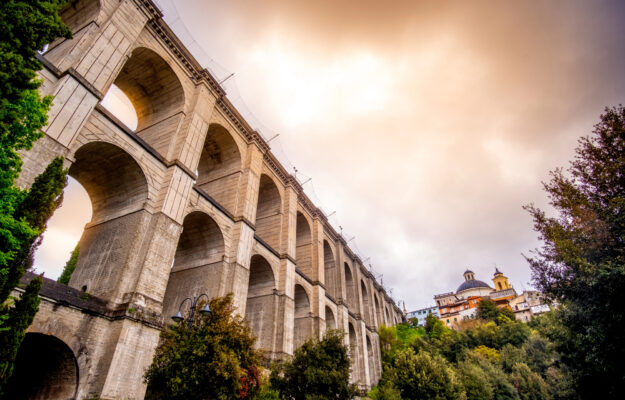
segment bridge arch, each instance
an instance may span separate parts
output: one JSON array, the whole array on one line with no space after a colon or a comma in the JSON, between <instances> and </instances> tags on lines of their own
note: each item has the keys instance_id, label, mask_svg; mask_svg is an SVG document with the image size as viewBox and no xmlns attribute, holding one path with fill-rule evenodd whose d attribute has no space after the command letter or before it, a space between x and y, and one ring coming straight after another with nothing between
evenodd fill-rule
<instances>
[{"instance_id":1,"label":"bridge arch","mask_svg":"<svg viewBox=\"0 0 625 400\"><path fill-rule=\"evenodd\" d=\"M375 368L376 363L376 359L372 343L368 334L366 336L366 350L368 366L369 381L369 385L373 385L376 380L377 376L376 367Z\"/></svg>"},{"instance_id":2,"label":"bridge arch","mask_svg":"<svg viewBox=\"0 0 625 400\"><path fill-rule=\"evenodd\" d=\"M277 306L277 299L275 291L276 287L276 282L274 272L268 261L263 257L259 255L254 255L251 259L250 265L245 317L254 333L257 337L257 346L267 351L273 351L273 340L275 333L275 310Z\"/></svg>"},{"instance_id":3,"label":"bridge arch","mask_svg":"<svg viewBox=\"0 0 625 400\"><path fill-rule=\"evenodd\" d=\"M296 284L295 283L294 292L294 350L300 346L305 342L312 337L313 329L313 322L311 304L309 295L302 285Z\"/></svg>"},{"instance_id":4,"label":"bridge arch","mask_svg":"<svg viewBox=\"0 0 625 400\"><path fill-rule=\"evenodd\" d=\"M256 225L256 234L264 241L275 250L279 251L281 228L281 219L282 201L279 189L273 180L267 174L262 174L260 178L255 225Z\"/></svg>"},{"instance_id":5,"label":"bridge arch","mask_svg":"<svg viewBox=\"0 0 625 400\"><path fill-rule=\"evenodd\" d=\"M221 125L213 122L209 126L203 146L197 168L198 179L196 185L212 197L229 211L234 214L236 202L239 181L241 173L242 156L238 145L228 130Z\"/></svg>"},{"instance_id":6,"label":"bridge arch","mask_svg":"<svg viewBox=\"0 0 625 400\"><path fill-rule=\"evenodd\" d=\"M142 169L132 156L120 148L110 143L97 141L88 143L77 149L74 155L74 161L68 172L86 191L92 204L92 218L85 228L79 243L80 247L80 254L76 268L70 280L70 286L86 291L109 300L113 300L122 278L120 272L131 255L132 242L127 239L133 237L141 224L145 213L144 208L149 196L148 183Z\"/></svg>"},{"instance_id":7,"label":"bridge arch","mask_svg":"<svg viewBox=\"0 0 625 400\"><path fill-rule=\"evenodd\" d=\"M170 148L173 144L173 139L184 116L185 94L181 81L167 61L153 50L145 47L137 47L132 52L130 56L115 79L113 84L120 89L131 102L137 117L137 126L134 132L167 159Z\"/></svg>"},{"instance_id":8,"label":"bridge arch","mask_svg":"<svg viewBox=\"0 0 625 400\"><path fill-rule=\"evenodd\" d=\"M75 355L66 343L54 336L38 333L26 333L15 362L13 374L5 390L5 398L26 400L37 399L64 400L76 397L79 374L78 364Z\"/></svg>"},{"instance_id":9,"label":"bridge arch","mask_svg":"<svg viewBox=\"0 0 625 400\"><path fill-rule=\"evenodd\" d=\"M197 296L205 292L210 298L221 294L219 289L220 279L224 266L224 239L220 227L210 216L200 211L195 211L190 213L184 218L182 231L179 237L165 293L163 304L163 316L166 321L176 313L182 301L187 297Z\"/></svg>"},{"instance_id":10,"label":"bridge arch","mask_svg":"<svg viewBox=\"0 0 625 400\"><path fill-rule=\"evenodd\" d=\"M336 320L334 314L334 313L330 307L326 306L325 308L325 312L326 330L335 329L337 329Z\"/></svg>"},{"instance_id":11,"label":"bridge arch","mask_svg":"<svg viewBox=\"0 0 625 400\"><path fill-rule=\"evenodd\" d=\"M379 300L376 292L374 292L373 297L374 299L374 303L375 311L374 311L377 322L376 327L380 327L383 323L383 319L380 306Z\"/></svg>"},{"instance_id":12,"label":"bridge arch","mask_svg":"<svg viewBox=\"0 0 625 400\"><path fill-rule=\"evenodd\" d=\"M346 263L344 263L345 286L346 290L346 300L348 307L352 310L356 308L355 305L357 304L356 295L355 285L353 277L350 266Z\"/></svg>"},{"instance_id":13,"label":"bridge arch","mask_svg":"<svg viewBox=\"0 0 625 400\"><path fill-rule=\"evenodd\" d=\"M363 316L364 320L367 325L371 325L371 321L372 321L370 313L370 302L368 292L364 280L360 280L361 286L361 292L362 300Z\"/></svg>"},{"instance_id":14,"label":"bridge arch","mask_svg":"<svg viewBox=\"0 0 625 400\"><path fill-rule=\"evenodd\" d=\"M338 299L339 295L338 275L336 266L334 253L328 241L324 239L323 245L324 267L324 282L326 287L326 291L332 296L336 299Z\"/></svg>"},{"instance_id":15,"label":"bridge arch","mask_svg":"<svg viewBox=\"0 0 625 400\"><path fill-rule=\"evenodd\" d=\"M299 269L308 276L313 276L312 263L312 237L310 225L307 219L302 212L298 211L296 221L296 264Z\"/></svg>"},{"instance_id":16,"label":"bridge arch","mask_svg":"<svg viewBox=\"0 0 625 400\"><path fill-rule=\"evenodd\" d=\"M349 347L349 351L351 370L350 379L353 384L359 381L360 373L360 360L358 348L358 340L355 328L351 321L348 324Z\"/></svg>"}]
</instances>

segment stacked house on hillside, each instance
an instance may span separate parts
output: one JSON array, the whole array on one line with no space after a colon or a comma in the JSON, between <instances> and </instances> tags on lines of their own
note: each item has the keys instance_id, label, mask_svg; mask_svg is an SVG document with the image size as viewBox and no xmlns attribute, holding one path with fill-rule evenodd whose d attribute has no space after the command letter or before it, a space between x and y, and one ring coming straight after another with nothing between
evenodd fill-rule
<instances>
[{"instance_id":1,"label":"stacked house on hillside","mask_svg":"<svg viewBox=\"0 0 625 400\"><path fill-rule=\"evenodd\" d=\"M409 321L416 318L416 326L424 326L426 321L427 315L430 314L434 314L438 318L440 318L439 310L438 306L431 306L423 308L417 310L406 313L406 319Z\"/></svg>"}]
</instances>

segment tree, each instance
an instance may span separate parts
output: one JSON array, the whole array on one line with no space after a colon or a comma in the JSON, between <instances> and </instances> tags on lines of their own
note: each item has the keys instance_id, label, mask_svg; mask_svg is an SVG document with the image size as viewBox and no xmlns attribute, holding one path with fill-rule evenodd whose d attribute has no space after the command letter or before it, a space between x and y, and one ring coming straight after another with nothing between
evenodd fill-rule
<instances>
[{"instance_id":1,"label":"tree","mask_svg":"<svg viewBox=\"0 0 625 400\"><path fill-rule=\"evenodd\" d=\"M438 355L431 355L423 351L417 354L410 348L397 354L392 367L387 373L386 383L400 391L402 399L433 399L437 400L448 399L463 399L465 396L457 377L447 361Z\"/></svg>"},{"instance_id":2,"label":"tree","mask_svg":"<svg viewBox=\"0 0 625 400\"><path fill-rule=\"evenodd\" d=\"M43 135L41 129L47 122L47 112L51 104L52 97L41 97L38 91L41 81L36 79L36 72L43 66L36 56L38 49L60 37L70 37L71 33L61 20L58 14L65 0L33 1L21 1L7 0L0 3L0 64L2 68L0 75L0 341L4 345L0 362L0 389L10 376L15 355L24 336L24 331L32 321L37 309L33 299L37 297L38 290L37 280L31 281L26 291L12 309L9 296L25 270L32 262L32 252L36 247L47 220L45 207L52 205L49 197L38 199L37 189L25 192L16 187L15 182L20 173L22 164L19 152L30 149L35 141Z\"/></svg>"},{"instance_id":3,"label":"tree","mask_svg":"<svg viewBox=\"0 0 625 400\"><path fill-rule=\"evenodd\" d=\"M462 363L478 366L483 371L492 389L493 393L492 398L499 400L516 400L520 398L515 387L511 384L506 375L497 362L489 356L481 352L476 349L476 350L466 352Z\"/></svg>"},{"instance_id":4,"label":"tree","mask_svg":"<svg viewBox=\"0 0 625 400\"><path fill-rule=\"evenodd\" d=\"M489 299L481 299L478 305L478 310L477 314L478 318L483 319L489 321L493 321L499 324L506 323L510 321L514 321L516 318L513 311L506 307L497 307L496 303Z\"/></svg>"},{"instance_id":5,"label":"tree","mask_svg":"<svg viewBox=\"0 0 625 400\"><path fill-rule=\"evenodd\" d=\"M2 395L2 391L12 374L13 370L13 366L20 346L24 338L26 329L31 324L36 313L40 302L39 293L43 281L41 277L35 277L30 281L19 300L16 302L15 306L9 309L8 316L6 323L9 329L2 331L0 335L0 396Z\"/></svg>"},{"instance_id":6,"label":"tree","mask_svg":"<svg viewBox=\"0 0 625 400\"><path fill-rule=\"evenodd\" d=\"M20 298L14 301L13 307L5 300L10 299L10 293L17 285L24 272L32 266L34 252L41 242L48 220L56 209L62 202L62 195L66 182L67 170L63 168L63 159L59 157L52 161L47 167L44 172L37 177L29 190L23 192L13 214L14 219L29 226L28 231L18 236L19 244L16 248L14 258L9 260L0 280L0 297L3 301L0 305L0 315L6 316L0 336L0 343L3 348L3 352L0 361L0 391L11 375L15 358L24 337L25 331L32 321L38 309L39 300L35 301L32 297L37 297L42 281L33 280Z\"/></svg>"},{"instance_id":7,"label":"tree","mask_svg":"<svg viewBox=\"0 0 625 400\"><path fill-rule=\"evenodd\" d=\"M563 304L555 316L560 326L552 337L575 378L578 392L585 398L617 398L625 391L625 314L623 299L625 287L625 109L620 105L613 108L606 108L592 134L579 140L575 157L566 173L561 168L552 172L550 181L543 184L556 215L551 216L533 205L526 206L534 221L534 227L543 243L541 248L534 251L528 258L535 284L545 295Z\"/></svg>"},{"instance_id":8,"label":"tree","mask_svg":"<svg viewBox=\"0 0 625 400\"><path fill-rule=\"evenodd\" d=\"M548 388L546 384L540 375L534 372L524 363L517 363L512 369L510 376L510 380L517 390L522 400L541 400L550 399Z\"/></svg>"},{"instance_id":9,"label":"tree","mask_svg":"<svg viewBox=\"0 0 625 400\"><path fill-rule=\"evenodd\" d=\"M434 314L430 313L426 317L425 330L428 336L434 338L439 338L448 333L449 333L449 330Z\"/></svg>"},{"instance_id":10,"label":"tree","mask_svg":"<svg viewBox=\"0 0 625 400\"><path fill-rule=\"evenodd\" d=\"M211 299L209 303L211 311L206 317L198 312L191 327L184 323L174 324L161 332L161 344L157 347L153 361L145 375L145 381L148 385L146 399L250 399L255 398L260 388L260 354L254 347L255 339L249 327L242 317L234 314L234 307L232 303L232 294Z\"/></svg>"},{"instance_id":11,"label":"tree","mask_svg":"<svg viewBox=\"0 0 625 400\"><path fill-rule=\"evenodd\" d=\"M57 157L47 166L43 173L36 177L30 189L22 192L13 214L14 219L26 224L30 229L26 232L15 237L20 240L14 251L14 257L6 263L7 268L0 281L0 300L7 299L11 291L18 283L24 272L32 266L34 252L41 243L47 222L57 208L62 204L63 196L63 190L67 183L67 170L63 168L63 157Z\"/></svg>"},{"instance_id":12,"label":"tree","mask_svg":"<svg viewBox=\"0 0 625 400\"><path fill-rule=\"evenodd\" d=\"M496 321L500 314L499 310L496 305L495 302L489 299L481 299L478 304L477 317L488 321Z\"/></svg>"},{"instance_id":13,"label":"tree","mask_svg":"<svg viewBox=\"0 0 625 400\"><path fill-rule=\"evenodd\" d=\"M52 97L41 98L38 91L41 81L35 79L36 73L43 66L36 57L37 51L59 37L70 37L71 33L61 20L58 13L65 0L33 1L22 1L6 0L0 3L0 63L2 70L0 74L0 271L6 270L7 263L15 258L20 246L20 240L16 237L34 233L27 224L13 217L13 213L20 199L21 191L13 184L20 172L22 163L18 152L30 149L35 141L43 135L41 129L47 122L47 112L51 104ZM7 300L0 297L0 302Z\"/></svg>"},{"instance_id":14,"label":"tree","mask_svg":"<svg viewBox=\"0 0 625 400\"><path fill-rule=\"evenodd\" d=\"M71 253L69 259L66 263L62 272L57 281L58 282L63 284L68 285L72 274L75 269L78 260L79 254L79 245L77 245Z\"/></svg>"},{"instance_id":15,"label":"tree","mask_svg":"<svg viewBox=\"0 0 625 400\"><path fill-rule=\"evenodd\" d=\"M486 373L482 370L478 364L467 362L460 362L457 369L459 378L465 391L467 400L489 400L493 398L494 392L493 388Z\"/></svg>"},{"instance_id":16,"label":"tree","mask_svg":"<svg viewBox=\"0 0 625 400\"><path fill-rule=\"evenodd\" d=\"M344 335L343 331L329 330L322 340L312 339L308 341L296 350L292 359L275 365L271 375L271 386L278 390L282 399L299 400L328 399L352 399L356 394L356 387L349 383L349 375L350 361L347 347L343 341Z\"/></svg>"}]
</instances>

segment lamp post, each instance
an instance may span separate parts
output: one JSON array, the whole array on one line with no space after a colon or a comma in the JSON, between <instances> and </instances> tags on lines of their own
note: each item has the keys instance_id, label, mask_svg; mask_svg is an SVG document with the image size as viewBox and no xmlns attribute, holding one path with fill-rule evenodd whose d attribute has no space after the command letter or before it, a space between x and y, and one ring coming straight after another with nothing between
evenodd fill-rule
<instances>
[{"instance_id":1,"label":"lamp post","mask_svg":"<svg viewBox=\"0 0 625 400\"><path fill-rule=\"evenodd\" d=\"M193 298L186 298L182 301L176 314L174 316L170 317L177 323L181 322L184 318L181 313L182 307L186 301L190 301L191 304L189 317L187 321L187 326L190 328L194 321L194 315L198 300L203 297L207 297L207 302L205 306L199 311L202 315L208 315L211 311L209 307L208 302L210 299L208 295L204 294L200 294L199 296L193 296Z\"/></svg>"}]
</instances>

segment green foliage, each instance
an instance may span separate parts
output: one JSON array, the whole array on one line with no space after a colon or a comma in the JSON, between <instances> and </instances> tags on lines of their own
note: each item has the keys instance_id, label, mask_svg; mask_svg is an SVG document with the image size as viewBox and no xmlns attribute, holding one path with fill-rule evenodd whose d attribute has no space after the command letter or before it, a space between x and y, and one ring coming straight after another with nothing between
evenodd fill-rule
<instances>
[{"instance_id":1,"label":"green foliage","mask_svg":"<svg viewBox=\"0 0 625 400\"><path fill-rule=\"evenodd\" d=\"M541 400L549 398L548 389L546 384L540 375L532 371L525 363L517 363L512 369L510 376L511 381L517 390L521 399L524 400Z\"/></svg>"},{"instance_id":2,"label":"green foliage","mask_svg":"<svg viewBox=\"0 0 625 400\"><path fill-rule=\"evenodd\" d=\"M386 372L385 384L398 390L402 399L451 399L464 398L462 388L451 366L445 359L438 355L432 355L422 351L417 354L410 348L398 353L391 367Z\"/></svg>"},{"instance_id":3,"label":"green foliage","mask_svg":"<svg viewBox=\"0 0 625 400\"><path fill-rule=\"evenodd\" d=\"M505 372L510 373L515 364L524 362L528 356L523 348L516 347L510 344L505 344L507 345L503 346L500 352L500 363L502 367Z\"/></svg>"},{"instance_id":4,"label":"green foliage","mask_svg":"<svg viewBox=\"0 0 625 400\"><path fill-rule=\"evenodd\" d=\"M77 245L71 253L68 261L67 261L62 273L59 277L57 281L58 282L63 284L68 285L72 274L76 267L79 255L79 245Z\"/></svg>"},{"instance_id":5,"label":"green foliage","mask_svg":"<svg viewBox=\"0 0 625 400\"><path fill-rule=\"evenodd\" d=\"M36 72L43 66L36 57L37 51L60 36L70 37L71 33L57 14L66 1L23 1L5 0L0 3L0 124L0 348L0 390L12 373L13 363L26 329L33 319L39 305L38 292L42 282L40 278L32 280L22 297L11 306L10 294L27 268L32 265L32 254L39 244L47 221L62 199L61 195L65 182L65 172L62 168L62 161L53 161L28 191L21 190L14 184L22 165L19 152L30 149L35 141L43 135L41 129L47 122L47 112L51 104L51 97L41 98L38 89L42 81L36 79Z\"/></svg>"},{"instance_id":6,"label":"green foliage","mask_svg":"<svg viewBox=\"0 0 625 400\"><path fill-rule=\"evenodd\" d=\"M509 318L498 309L487 305L484 309L491 311L489 319L481 319L469 325L462 331L451 330L434 318L429 318L423 333L414 337L409 345L405 345L390 328L382 328L380 336L394 350L382 353L386 355L381 382L369 394L373 399L452 398L512 400L542 398L573 399L577 397L571 387L571 376L566 367L559 362L560 357L553 343L540 332L552 332L552 324L545 318L538 318L532 326L542 328L533 330L526 324ZM442 381L448 382L452 386L444 387Z\"/></svg>"},{"instance_id":7,"label":"green foliage","mask_svg":"<svg viewBox=\"0 0 625 400\"><path fill-rule=\"evenodd\" d=\"M489 400L494 396L494 391L487 374L485 372L478 364L464 361L458 364L457 370L465 392L467 400Z\"/></svg>"},{"instance_id":8,"label":"green foliage","mask_svg":"<svg viewBox=\"0 0 625 400\"><path fill-rule=\"evenodd\" d=\"M487 347L483 345L481 345L476 347L473 351L482 356L486 359L490 361L495 362L499 361L501 357L500 352L495 349Z\"/></svg>"},{"instance_id":9,"label":"green foliage","mask_svg":"<svg viewBox=\"0 0 625 400\"><path fill-rule=\"evenodd\" d=\"M402 400L401 394L398 389L397 389L389 385L387 386L377 386L373 387L371 391L366 395L373 400Z\"/></svg>"},{"instance_id":10,"label":"green foliage","mask_svg":"<svg viewBox=\"0 0 625 400\"><path fill-rule=\"evenodd\" d=\"M5 324L10 328L0 332L0 395L2 394L2 390L11 376L13 369L13 364L25 335L25 331L32 322L38 308L40 301L38 294L43 282L42 277L34 277L27 286L22 295L8 311L8 318Z\"/></svg>"},{"instance_id":11,"label":"green foliage","mask_svg":"<svg viewBox=\"0 0 625 400\"><path fill-rule=\"evenodd\" d=\"M37 235L26 222L14 217L14 212L22 197L22 192L13 184L20 172L22 163L18 151L30 149L35 141L42 136L41 128L47 123L47 111L51 104L51 97L41 98L38 91L41 82L35 79L36 73L42 67L41 63L36 57L37 52L44 44L49 43L62 36L68 37L72 34L60 19L58 12L66 1L23 1L5 0L0 3L0 64L3 68L0 72L0 274L7 274L7 264L13 260L18 259L22 237ZM0 302L7 300L2 296Z\"/></svg>"},{"instance_id":12,"label":"green foliage","mask_svg":"<svg viewBox=\"0 0 625 400\"><path fill-rule=\"evenodd\" d=\"M397 337L397 331L395 327L386 326L382 325L378 331L380 343L382 363L390 363L394 359L395 355L399 350L403 348L403 344L401 340Z\"/></svg>"},{"instance_id":13,"label":"green foliage","mask_svg":"<svg viewBox=\"0 0 625 400\"><path fill-rule=\"evenodd\" d=\"M551 329L550 337L557 345L563 361L571 371L579 393L584 398L619 398L625 390L625 310L622 306L625 289L625 182L625 107L620 106L605 109L591 136L580 138L575 158L570 164L567 175L561 168L551 173L551 179L544 188L556 213L553 217L532 205L526 207L534 219L534 227L544 244L528 260L532 270L534 282L548 296L563 304L554 316L558 326Z\"/></svg>"},{"instance_id":14,"label":"green foliage","mask_svg":"<svg viewBox=\"0 0 625 400\"><path fill-rule=\"evenodd\" d=\"M424 330L410 323L403 323L395 326L397 334L398 339L406 346L408 346L412 344L416 338L421 336L424 332Z\"/></svg>"},{"instance_id":15,"label":"green foliage","mask_svg":"<svg viewBox=\"0 0 625 400\"><path fill-rule=\"evenodd\" d=\"M1 359L0 372L0 391L12 373L12 365L24 335L25 329L30 325L38 308L39 300L30 299L37 296L41 282L30 283L25 294L12 306L7 300L26 270L32 266L34 252L41 242L42 234L46 227L46 223L54 211L62 203L62 192L66 183L66 171L63 167L63 158L57 158L50 163L44 172L37 177L29 190L21 192L20 201L15 206L13 218L28 226L29 230L18 236L19 242L14 251L14 258L8 260L0 278L0 315L4 316L3 329L0 333L0 339L5 353ZM19 318L13 314L20 312Z\"/></svg>"},{"instance_id":16,"label":"green foliage","mask_svg":"<svg viewBox=\"0 0 625 400\"><path fill-rule=\"evenodd\" d=\"M481 299L478 305L477 317L483 320L489 321L493 321L498 324L504 324L511 321L514 321L516 317L510 309L506 307L497 307L496 303L489 299Z\"/></svg>"},{"instance_id":17,"label":"green foliage","mask_svg":"<svg viewBox=\"0 0 625 400\"><path fill-rule=\"evenodd\" d=\"M425 334L425 330L421 327L417 327L411 323L405 323L390 327L381 326L378 332L379 334L382 359L382 363L390 363L397 352L405 349L411 346L415 346L415 343L421 343L420 338Z\"/></svg>"},{"instance_id":18,"label":"green foliage","mask_svg":"<svg viewBox=\"0 0 625 400\"><path fill-rule=\"evenodd\" d=\"M426 318L425 330L428 336L432 338L439 338L450 331L434 314L429 313Z\"/></svg>"},{"instance_id":19,"label":"green foliage","mask_svg":"<svg viewBox=\"0 0 625 400\"><path fill-rule=\"evenodd\" d=\"M526 362L531 369L541 374L545 374L550 367L554 365L558 356L554 348L555 346L547 339L537 334L533 334L522 346L526 356Z\"/></svg>"},{"instance_id":20,"label":"green foliage","mask_svg":"<svg viewBox=\"0 0 625 400\"><path fill-rule=\"evenodd\" d=\"M494 360L490 360L481 353L474 350L475 351L465 353L465 356L463 362L477 366L485 373L493 392L493 399L503 400L505 399L514 400L519 399L519 395L516 389L509 380L506 374Z\"/></svg>"},{"instance_id":21,"label":"green foliage","mask_svg":"<svg viewBox=\"0 0 625 400\"><path fill-rule=\"evenodd\" d=\"M296 350L292 359L275 365L271 375L271 386L278 390L282 399L302 400L325 399L352 399L356 394L356 389L354 385L349 384L349 375L350 361L347 348L343 342L344 334L340 331L328 331L321 341L314 339L309 340Z\"/></svg>"},{"instance_id":22,"label":"green foliage","mask_svg":"<svg viewBox=\"0 0 625 400\"><path fill-rule=\"evenodd\" d=\"M28 234L19 236L20 241L14 252L14 258L6 263L6 271L0 279L0 301L7 299L11 291L18 283L24 272L32 266L34 252L41 243L48 219L52 216L53 212L61 205L63 198L63 190L67 182L67 170L63 168L63 158L57 157L51 162L41 174L37 176L30 189L22 192L20 200L16 205L13 215L14 219L26 224L30 229Z\"/></svg>"},{"instance_id":23,"label":"green foliage","mask_svg":"<svg viewBox=\"0 0 625 400\"><path fill-rule=\"evenodd\" d=\"M145 375L145 381L148 385L146 399L249 399L256 398L260 389L260 355L254 348L255 338L243 318L233 314L232 293L225 297L211 299L210 304L211 313L207 316L197 313L194 323L189 328L185 322L164 329L161 335L161 343L157 349L152 363Z\"/></svg>"},{"instance_id":24,"label":"green foliage","mask_svg":"<svg viewBox=\"0 0 625 400\"><path fill-rule=\"evenodd\" d=\"M277 390L273 389L268 385L263 385L258 395L258 400L280 400L279 392Z\"/></svg>"},{"instance_id":25,"label":"green foliage","mask_svg":"<svg viewBox=\"0 0 625 400\"><path fill-rule=\"evenodd\" d=\"M489 299L481 299L478 305L477 317L484 320L491 321L496 321L500 314L499 310L496 305L495 302Z\"/></svg>"}]
</instances>

